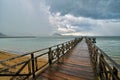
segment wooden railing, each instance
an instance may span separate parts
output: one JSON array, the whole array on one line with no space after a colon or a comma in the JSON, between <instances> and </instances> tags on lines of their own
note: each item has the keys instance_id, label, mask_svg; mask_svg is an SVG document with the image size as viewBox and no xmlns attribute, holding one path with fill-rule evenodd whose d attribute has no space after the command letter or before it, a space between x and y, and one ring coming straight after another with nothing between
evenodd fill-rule
<instances>
[{"instance_id":1,"label":"wooden railing","mask_svg":"<svg viewBox=\"0 0 120 80\"><path fill-rule=\"evenodd\" d=\"M97 75L99 80L120 80L120 73L119 75L120 69L120 65L118 64L113 60L103 51L99 48L93 43L93 39L91 38L86 38L86 42L87 42L90 54L91 60L93 64L95 72Z\"/></svg>"},{"instance_id":2,"label":"wooden railing","mask_svg":"<svg viewBox=\"0 0 120 80\"><path fill-rule=\"evenodd\" d=\"M0 61L0 65L4 67L0 68L0 77L9 77L10 79L11 80L24 80L29 79L27 80L31 79L36 80L35 77L36 79L36 74L37 74L43 71L48 67L54 63L56 62L60 62L62 58L62 56L63 56L69 51L73 48L74 48L76 44L82 40L82 38L74 38L76 39L60 44L47 48L40 50L35 51L30 53L25 54L15 57L9 59L3 60ZM15 62L17 59L22 60L24 61L16 62L15 64L9 65L8 64L13 61Z\"/></svg>"}]
</instances>

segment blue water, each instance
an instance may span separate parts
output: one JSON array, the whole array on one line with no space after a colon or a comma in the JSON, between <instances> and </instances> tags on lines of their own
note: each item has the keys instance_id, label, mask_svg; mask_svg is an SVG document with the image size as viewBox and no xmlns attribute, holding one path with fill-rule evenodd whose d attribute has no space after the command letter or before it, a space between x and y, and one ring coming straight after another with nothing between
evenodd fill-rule
<instances>
[{"instance_id":1,"label":"blue water","mask_svg":"<svg viewBox=\"0 0 120 80\"><path fill-rule=\"evenodd\" d=\"M34 51L45 48L55 45L68 41L72 39L74 39L74 37L39 37L35 38L0 38L0 50L5 51L16 53L24 54L25 53Z\"/></svg>"},{"instance_id":2,"label":"blue water","mask_svg":"<svg viewBox=\"0 0 120 80\"><path fill-rule=\"evenodd\" d=\"M97 43L95 44L100 48L113 59L117 62L120 63L120 36L115 36L117 37L97 37L96 40Z\"/></svg>"},{"instance_id":3,"label":"blue water","mask_svg":"<svg viewBox=\"0 0 120 80\"><path fill-rule=\"evenodd\" d=\"M41 49L45 48L58 44L68 41L75 38L76 37L39 37L37 38L0 38L0 50L4 51L8 51L9 52L23 54L29 52L30 52ZM99 47L112 58L117 62L120 63L120 37L96 37L96 43L97 41L96 45Z\"/></svg>"}]
</instances>

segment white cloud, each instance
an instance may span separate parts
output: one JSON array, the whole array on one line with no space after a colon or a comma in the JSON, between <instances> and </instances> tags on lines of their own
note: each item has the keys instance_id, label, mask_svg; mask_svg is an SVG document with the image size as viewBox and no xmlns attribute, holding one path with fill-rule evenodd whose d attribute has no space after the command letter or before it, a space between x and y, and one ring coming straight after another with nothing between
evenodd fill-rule
<instances>
[{"instance_id":1,"label":"white cloud","mask_svg":"<svg viewBox=\"0 0 120 80\"><path fill-rule=\"evenodd\" d=\"M58 26L58 31L61 33L68 33L75 32L75 29L71 27L68 27L66 28Z\"/></svg>"},{"instance_id":2,"label":"white cloud","mask_svg":"<svg viewBox=\"0 0 120 80\"><path fill-rule=\"evenodd\" d=\"M76 17L70 14L68 14L64 15L64 16L59 13L55 13L57 14L51 14L49 19L50 21L50 22L56 30L58 32L65 35L91 35L95 36L100 35L107 35L105 36L114 35L112 36L116 35L120 35L120 31L119 33L120 27L119 28L120 23L117 19L118 22L110 20L98 20L89 18L81 17Z\"/></svg>"},{"instance_id":3,"label":"white cloud","mask_svg":"<svg viewBox=\"0 0 120 80\"><path fill-rule=\"evenodd\" d=\"M62 1L56 0L47 0L47 1L50 6L50 15L49 19L50 23L54 26L55 29L54 30L59 32L65 35L71 35L69 34L76 35L95 35L116 36L120 36L120 8L119 10L120 4L120 0L99 0L101 1L95 0L75 0L77 1L71 0L60 0ZM68 6L69 5L71 6Z\"/></svg>"}]
</instances>

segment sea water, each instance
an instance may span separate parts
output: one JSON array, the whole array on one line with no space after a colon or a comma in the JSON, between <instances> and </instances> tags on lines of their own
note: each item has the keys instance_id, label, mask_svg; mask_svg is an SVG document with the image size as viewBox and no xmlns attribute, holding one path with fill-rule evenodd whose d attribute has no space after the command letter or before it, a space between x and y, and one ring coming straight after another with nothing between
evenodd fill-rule
<instances>
[{"instance_id":1,"label":"sea water","mask_svg":"<svg viewBox=\"0 0 120 80\"><path fill-rule=\"evenodd\" d=\"M58 44L63 43L70 40L74 39L74 37L37 37L35 38L0 38L0 50L3 51L8 51L9 52L22 54L35 51L38 50L50 47Z\"/></svg>"},{"instance_id":2,"label":"sea water","mask_svg":"<svg viewBox=\"0 0 120 80\"><path fill-rule=\"evenodd\" d=\"M109 56L118 63L120 64L120 36L111 36L107 37L96 37L96 43L97 41L96 45L101 49Z\"/></svg>"},{"instance_id":3,"label":"sea water","mask_svg":"<svg viewBox=\"0 0 120 80\"><path fill-rule=\"evenodd\" d=\"M76 37L38 37L36 38L0 38L0 50L2 51L6 51L14 53L25 54L25 53L34 51L39 50L45 48L47 48L51 46L55 45L71 40L75 38ZM120 37L96 37L96 43L97 41L96 45L100 48L108 55L117 62L120 63Z\"/></svg>"}]
</instances>

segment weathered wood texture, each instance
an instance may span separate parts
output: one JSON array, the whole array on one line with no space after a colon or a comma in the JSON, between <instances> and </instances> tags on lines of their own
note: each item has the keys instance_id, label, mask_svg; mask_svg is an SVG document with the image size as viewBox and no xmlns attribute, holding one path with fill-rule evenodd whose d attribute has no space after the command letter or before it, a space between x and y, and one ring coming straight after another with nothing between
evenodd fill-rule
<instances>
[{"instance_id":1,"label":"weathered wood texture","mask_svg":"<svg viewBox=\"0 0 120 80\"><path fill-rule=\"evenodd\" d=\"M45 68L46 68L52 65L56 62L59 62L61 57L62 57L75 47L77 44L78 43L82 40L82 36L81 38L76 38L73 40L71 40L61 44L55 45L51 47L40 50L39 50L29 53L15 57L8 59L4 60L0 60L0 65L4 66L5 67L0 67L0 77L4 77L8 76L11 78L7 80L24 80L28 79L32 80L30 79L36 80L36 74L39 72L41 72L45 70ZM12 65L7 65L5 64L9 63L13 61L17 61L15 60L19 58L28 58L23 61L17 62L16 62Z\"/></svg>"},{"instance_id":2,"label":"weathered wood texture","mask_svg":"<svg viewBox=\"0 0 120 80\"><path fill-rule=\"evenodd\" d=\"M95 75L93 70L92 65L90 61L90 58L88 48L86 44L84 39L83 38L82 42L81 42L72 50L61 59L63 61L59 61L59 63L56 63L52 65L49 68L39 75L38 74L37 80L96 80Z\"/></svg>"},{"instance_id":3,"label":"weathered wood texture","mask_svg":"<svg viewBox=\"0 0 120 80\"><path fill-rule=\"evenodd\" d=\"M86 38L86 41L88 45L90 55L92 64L93 64L96 75L99 79L100 80L120 80L120 65L110 58L107 54L94 44L92 39L90 38Z\"/></svg>"}]
</instances>

